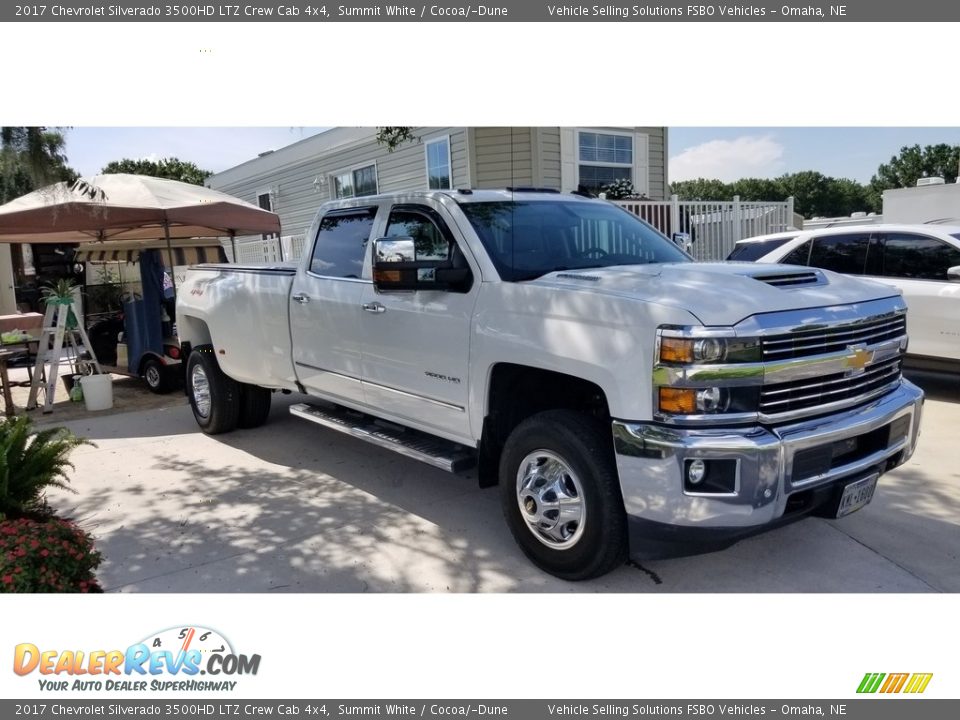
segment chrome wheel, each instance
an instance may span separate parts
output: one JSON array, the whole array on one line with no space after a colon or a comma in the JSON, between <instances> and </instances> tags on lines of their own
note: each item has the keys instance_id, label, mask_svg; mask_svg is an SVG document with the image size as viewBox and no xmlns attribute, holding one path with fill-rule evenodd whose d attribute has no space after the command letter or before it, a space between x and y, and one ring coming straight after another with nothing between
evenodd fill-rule
<instances>
[{"instance_id":1,"label":"chrome wheel","mask_svg":"<svg viewBox=\"0 0 960 720\"><path fill-rule=\"evenodd\" d=\"M150 388L158 388L161 383L161 377L159 368L155 364L150 364L146 369L144 375L145 380Z\"/></svg>"},{"instance_id":2,"label":"chrome wheel","mask_svg":"<svg viewBox=\"0 0 960 720\"><path fill-rule=\"evenodd\" d=\"M210 414L212 405L209 379L204 369L198 364L192 368L190 379L191 381L191 391L195 409L198 415L204 418L208 418Z\"/></svg>"},{"instance_id":3,"label":"chrome wheel","mask_svg":"<svg viewBox=\"0 0 960 720\"><path fill-rule=\"evenodd\" d=\"M521 514L532 534L541 542L552 549L565 550L574 546L582 537L586 516L586 506L580 481L567 462L557 455L547 450L536 450L525 457L519 466L516 479L516 495Z\"/></svg>"}]
</instances>

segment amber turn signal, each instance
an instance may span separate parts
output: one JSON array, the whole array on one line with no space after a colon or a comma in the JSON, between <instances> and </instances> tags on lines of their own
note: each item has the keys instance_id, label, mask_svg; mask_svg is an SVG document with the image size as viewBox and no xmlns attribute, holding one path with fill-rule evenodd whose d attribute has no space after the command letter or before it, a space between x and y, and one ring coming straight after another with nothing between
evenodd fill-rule
<instances>
[{"instance_id":1,"label":"amber turn signal","mask_svg":"<svg viewBox=\"0 0 960 720\"><path fill-rule=\"evenodd\" d=\"M693 414L696 409L696 392L694 389L682 388L660 387L659 392L659 408L660 412L675 414Z\"/></svg>"},{"instance_id":2,"label":"amber turn signal","mask_svg":"<svg viewBox=\"0 0 960 720\"><path fill-rule=\"evenodd\" d=\"M693 363L693 340L682 338L662 337L660 347L660 362L685 363Z\"/></svg>"},{"instance_id":3,"label":"amber turn signal","mask_svg":"<svg viewBox=\"0 0 960 720\"><path fill-rule=\"evenodd\" d=\"M398 270L386 270L374 269L374 280L377 282L397 283L401 281L401 272Z\"/></svg>"}]
</instances>

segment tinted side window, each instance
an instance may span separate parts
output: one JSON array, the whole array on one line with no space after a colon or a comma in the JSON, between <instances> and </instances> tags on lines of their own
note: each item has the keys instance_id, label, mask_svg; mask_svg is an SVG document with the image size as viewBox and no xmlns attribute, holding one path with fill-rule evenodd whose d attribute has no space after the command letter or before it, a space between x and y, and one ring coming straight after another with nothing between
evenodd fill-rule
<instances>
[{"instance_id":1,"label":"tinted side window","mask_svg":"<svg viewBox=\"0 0 960 720\"><path fill-rule=\"evenodd\" d=\"M934 280L948 280L946 273L948 268L960 265L960 251L935 238L908 234L888 234L885 241L882 276Z\"/></svg>"},{"instance_id":2,"label":"tinted side window","mask_svg":"<svg viewBox=\"0 0 960 720\"><path fill-rule=\"evenodd\" d=\"M391 212L386 232L386 237L409 237L415 239L416 259L420 261L443 261L449 259L451 247L450 236L443 221L428 209L396 208Z\"/></svg>"},{"instance_id":3,"label":"tinted side window","mask_svg":"<svg viewBox=\"0 0 960 720\"><path fill-rule=\"evenodd\" d=\"M826 269L841 273L860 274L864 273L864 268L870 236L868 232L855 234L827 236L814 239L809 261L810 266Z\"/></svg>"},{"instance_id":4,"label":"tinted side window","mask_svg":"<svg viewBox=\"0 0 960 720\"><path fill-rule=\"evenodd\" d=\"M727 259L729 261L755 261L760 258L794 239L793 237L788 237L784 238L774 239L763 241L738 243Z\"/></svg>"},{"instance_id":5,"label":"tinted side window","mask_svg":"<svg viewBox=\"0 0 960 720\"><path fill-rule=\"evenodd\" d=\"M781 264L786 264L807 266L810 253L811 242L808 240L796 248L779 261Z\"/></svg>"},{"instance_id":6,"label":"tinted side window","mask_svg":"<svg viewBox=\"0 0 960 720\"><path fill-rule=\"evenodd\" d=\"M337 212L329 214L322 219L315 244L310 266L310 271L319 275L338 278L360 278L363 264L364 255L374 221L375 211L367 209L357 211Z\"/></svg>"}]
</instances>

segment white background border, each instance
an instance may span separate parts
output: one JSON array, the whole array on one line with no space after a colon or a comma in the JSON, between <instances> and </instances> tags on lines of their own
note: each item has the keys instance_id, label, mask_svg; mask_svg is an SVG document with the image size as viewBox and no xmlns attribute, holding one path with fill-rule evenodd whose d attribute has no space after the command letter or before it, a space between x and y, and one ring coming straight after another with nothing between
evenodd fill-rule
<instances>
[{"instance_id":1,"label":"white background border","mask_svg":"<svg viewBox=\"0 0 960 720\"><path fill-rule=\"evenodd\" d=\"M0 113L2 124L195 126L454 125L954 125L960 116L952 75L957 33L953 24L613 23L601 24L205 24L115 23L9 24L2 27ZM0 597L0 667L8 668L13 645L21 641L58 649L113 649L175 624L194 623L219 628L240 651L264 656L261 674L241 687L242 696L354 697L852 697L863 672L935 672L926 697L960 697L957 678L958 604L955 596L845 595L593 595L471 596L212 596ZM0 696L34 696L36 682L4 674ZM531 635L527 617L568 618L552 633L542 626ZM576 655L564 672L556 672L553 642Z\"/></svg>"}]
</instances>

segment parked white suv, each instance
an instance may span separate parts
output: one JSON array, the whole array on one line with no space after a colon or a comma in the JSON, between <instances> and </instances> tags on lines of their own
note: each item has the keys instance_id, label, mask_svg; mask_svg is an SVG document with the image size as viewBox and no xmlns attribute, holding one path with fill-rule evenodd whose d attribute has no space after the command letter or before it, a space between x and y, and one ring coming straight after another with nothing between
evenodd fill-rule
<instances>
[{"instance_id":1,"label":"parked white suv","mask_svg":"<svg viewBox=\"0 0 960 720\"><path fill-rule=\"evenodd\" d=\"M739 241L727 259L731 261L749 261L811 266L847 274L864 276L900 289L907 304L910 339L908 357L916 363L940 368L960 366L960 226L876 224L779 233Z\"/></svg>"}]
</instances>

